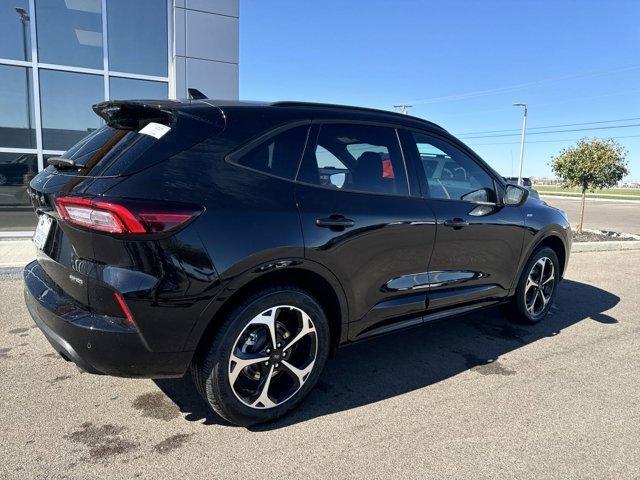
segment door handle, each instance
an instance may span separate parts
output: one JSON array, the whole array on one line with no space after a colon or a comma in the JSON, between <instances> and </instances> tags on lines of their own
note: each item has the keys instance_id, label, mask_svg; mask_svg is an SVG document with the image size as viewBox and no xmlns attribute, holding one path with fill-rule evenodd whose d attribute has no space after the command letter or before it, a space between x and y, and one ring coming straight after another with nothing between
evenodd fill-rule
<instances>
[{"instance_id":1,"label":"door handle","mask_svg":"<svg viewBox=\"0 0 640 480\"><path fill-rule=\"evenodd\" d=\"M444 221L444 226L451 227L455 229L459 229L464 227L469 226L469 222L466 221L460 218L455 218L447 220Z\"/></svg>"},{"instance_id":2,"label":"door handle","mask_svg":"<svg viewBox=\"0 0 640 480\"><path fill-rule=\"evenodd\" d=\"M343 230L343 229L352 227L356 224L353 220L346 218L342 215L331 215L330 217L326 218L317 219L315 224L319 227L330 228L336 230Z\"/></svg>"}]
</instances>

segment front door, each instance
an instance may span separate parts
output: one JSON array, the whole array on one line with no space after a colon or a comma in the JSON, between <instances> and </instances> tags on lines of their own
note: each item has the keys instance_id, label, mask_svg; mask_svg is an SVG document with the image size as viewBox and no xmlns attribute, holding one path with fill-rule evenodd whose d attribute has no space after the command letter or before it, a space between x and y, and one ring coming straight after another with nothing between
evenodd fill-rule
<instances>
[{"instance_id":1,"label":"front door","mask_svg":"<svg viewBox=\"0 0 640 480\"><path fill-rule=\"evenodd\" d=\"M301 213L306 258L324 265L336 275L347 295L350 321L349 338L354 339L412 323L420 323L426 307L427 268L435 236L435 218L430 208L425 208L423 199L411 192L396 130L390 127L337 123L321 125L312 132L298 178L296 197Z\"/></svg>"},{"instance_id":2,"label":"front door","mask_svg":"<svg viewBox=\"0 0 640 480\"><path fill-rule=\"evenodd\" d=\"M416 162L425 192L425 202L435 213L437 224L436 241L429 266L430 285L429 292L429 311L481 301L497 300L507 295L516 275L524 236L524 220L520 207L502 206L500 200L501 188L488 168L459 146L438 135L414 132L404 132L408 153Z\"/></svg>"}]
</instances>

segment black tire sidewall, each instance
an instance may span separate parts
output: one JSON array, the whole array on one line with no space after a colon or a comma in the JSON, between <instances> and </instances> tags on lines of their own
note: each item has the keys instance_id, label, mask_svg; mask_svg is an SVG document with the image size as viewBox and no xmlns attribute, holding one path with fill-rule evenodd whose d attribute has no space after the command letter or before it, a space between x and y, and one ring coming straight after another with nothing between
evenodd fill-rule
<instances>
[{"instance_id":1,"label":"black tire sidewall","mask_svg":"<svg viewBox=\"0 0 640 480\"><path fill-rule=\"evenodd\" d=\"M558 257L554 250L548 247L541 247L534 251L522 272L516 289L514 306L515 308L516 319L524 323L534 324L539 322L546 318L550 309L554 303L560 278L560 270ZM552 261L554 268L554 285L550 300L542 314L536 317L532 317L527 310L525 305L524 292L528 276L534 264L542 257L547 257Z\"/></svg>"},{"instance_id":2,"label":"black tire sidewall","mask_svg":"<svg viewBox=\"0 0 640 480\"><path fill-rule=\"evenodd\" d=\"M288 288L283 290L266 292L247 302L231 313L227 326L219 332L219 336L214 343L215 348L208 353L210 369L206 369L205 394L209 402L217 413L236 424L247 425L269 421L280 417L300 403L318 380L328 357L330 346L330 337L328 321L324 312L315 299L305 292L294 288ZM289 305L299 308L309 315L315 326L317 341L317 354L314 368L302 388L283 404L269 409L254 409L241 402L235 395L229 382L228 371L229 358L236 341L250 320L260 313L278 305Z\"/></svg>"}]
</instances>

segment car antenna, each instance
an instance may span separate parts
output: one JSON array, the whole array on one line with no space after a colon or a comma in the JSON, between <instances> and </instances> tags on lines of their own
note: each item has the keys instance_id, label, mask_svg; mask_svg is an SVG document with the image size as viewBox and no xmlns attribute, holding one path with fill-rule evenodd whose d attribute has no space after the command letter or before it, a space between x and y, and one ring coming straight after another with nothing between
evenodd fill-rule
<instances>
[{"instance_id":1,"label":"car antenna","mask_svg":"<svg viewBox=\"0 0 640 480\"><path fill-rule=\"evenodd\" d=\"M193 88L188 88L188 99L191 100L196 100L207 99L207 96L205 95L197 89Z\"/></svg>"}]
</instances>

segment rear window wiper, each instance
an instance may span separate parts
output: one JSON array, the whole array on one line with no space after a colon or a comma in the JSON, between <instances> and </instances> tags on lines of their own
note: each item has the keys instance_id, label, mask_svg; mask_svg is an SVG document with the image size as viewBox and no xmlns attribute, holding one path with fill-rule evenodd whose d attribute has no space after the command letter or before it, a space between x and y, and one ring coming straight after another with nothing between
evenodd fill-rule
<instances>
[{"instance_id":1,"label":"rear window wiper","mask_svg":"<svg viewBox=\"0 0 640 480\"><path fill-rule=\"evenodd\" d=\"M60 169L69 169L77 167L75 161L73 160L61 157L50 157L47 162L48 164L56 167Z\"/></svg>"}]
</instances>

